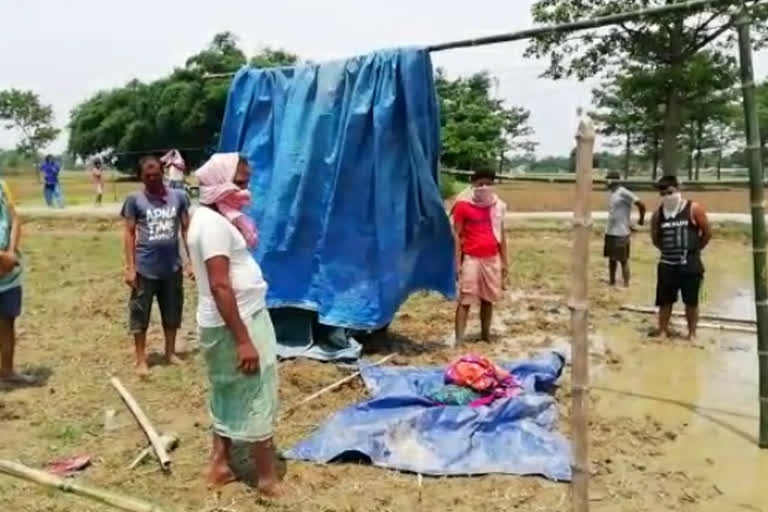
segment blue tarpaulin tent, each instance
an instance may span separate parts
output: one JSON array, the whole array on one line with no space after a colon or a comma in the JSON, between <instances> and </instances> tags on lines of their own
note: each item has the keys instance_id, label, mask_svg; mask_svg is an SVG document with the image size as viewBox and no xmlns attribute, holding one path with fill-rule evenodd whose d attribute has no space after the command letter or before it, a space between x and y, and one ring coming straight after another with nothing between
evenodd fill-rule
<instances>
[{"instance_id":1,"label":"blue tarpaulin tent","mask_svg":"<svg viewBox=\"0 0 768 512\"><path fill-rule=\"evenodd\" d=\"M397 49L332 62L273 69L243 69L235 76L229 95L220 143L220 151L239 151L248 158L254 170L251 185L254 200L251 213L260 231L260 245L255 253L269 282L268 303L270 307L295 307L317 311L322 324L359 329L374 329L389 323L404 300L415 290L433 290L451 297L454 293L453 245L450 227L438 189L439 117L430 54L424 49Z\"/></svg>"}]
</instances>

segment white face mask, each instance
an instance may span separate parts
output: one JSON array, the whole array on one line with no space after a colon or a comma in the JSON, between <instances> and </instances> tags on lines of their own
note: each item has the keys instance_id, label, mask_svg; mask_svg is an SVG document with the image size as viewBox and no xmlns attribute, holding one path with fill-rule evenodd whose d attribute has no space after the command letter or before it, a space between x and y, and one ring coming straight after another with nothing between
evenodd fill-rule
<instances>
[{"instance_id":1,"label":"white face mask","mask_svg":"<svg viewBox=\"0 0 768 512\"><path fill-rule=\"evenodd\" d=\"M485 185L473 187L473 198L475 202L482 204L488 204L492 202L494 197L494 193L492 187Z\"/></svg>"},{"instance_id":2,"label":"white face mask","mask_svg":"<svg viewBox=\"0 0 768 512\"><path fill-rule=\"evenodd\" d=\"M664 210L667 215L676 213L679 206L682 201L682 196L679 191L662 197L662 205Z\"/></svg>"}]
</instances>

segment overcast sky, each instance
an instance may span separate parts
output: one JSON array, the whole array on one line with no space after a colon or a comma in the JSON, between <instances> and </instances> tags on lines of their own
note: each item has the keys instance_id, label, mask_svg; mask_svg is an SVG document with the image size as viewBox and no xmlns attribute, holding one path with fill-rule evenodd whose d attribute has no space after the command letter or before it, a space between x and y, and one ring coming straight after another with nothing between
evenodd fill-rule
<instances>
[{"instance_id":1,"label":"overcast sky","mask_svg":"<svg viewBox=\"0 0 768 512\"><path fill-rule=\"evenodd\" d=\"M64 128L71 108L97 90L119 86L136 77L145 81L163 76L205 46L216 33L229 30L238 35L242 46L249 54L264 46L282 47L314 61L353 55L385 47L436 43L522 29L531 26L530 7L535 0L394 0L372 2L357 0L226 0L210 1L188 0L0 0L0 88L32 89L54 106L57 125ZM453 75L489 70L500 78L497 93L511 103L529 108L541 155L566 153L572 145L576 107L589 105L591 85L573 82L553 82L537 78L545 64L523 58L525 43L510 43L433 54L434 65L444 67ZM11 147L15 141L11 134L0 131L0 147ZM758 56L756 69L760 77L768 64L765 54ZM66 147L66 132L50 149L58 152Z\"/></svg>"}]
</instances>

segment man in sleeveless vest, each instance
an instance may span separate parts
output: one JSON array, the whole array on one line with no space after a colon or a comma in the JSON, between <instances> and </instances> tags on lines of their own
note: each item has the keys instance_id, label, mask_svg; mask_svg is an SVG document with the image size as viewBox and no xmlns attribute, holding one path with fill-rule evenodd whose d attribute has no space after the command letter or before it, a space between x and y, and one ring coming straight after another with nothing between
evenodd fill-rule
<instances>
[{"instance_id":1,"label":"man in sleeveless vest","mask_svg":"<svg viewBox=\"0 0 768 512\"><path fill-rule=\"evenodd\" d=\"M656 304L659 308L658 317L658 329L651 334L670 337L674 335L669 326L673 305L681 294L685 309L689 340L695 338L698 319L699 294L704 272L704 268L701 258L701 252L710 241L712 234L706 212L701 205L685 199L681 195L677 178L673 176L663 176L657 184L663 202L654 214L651 224L651 235L653 243L660 251L657 275Z\"/></svg>"}]
</instances>

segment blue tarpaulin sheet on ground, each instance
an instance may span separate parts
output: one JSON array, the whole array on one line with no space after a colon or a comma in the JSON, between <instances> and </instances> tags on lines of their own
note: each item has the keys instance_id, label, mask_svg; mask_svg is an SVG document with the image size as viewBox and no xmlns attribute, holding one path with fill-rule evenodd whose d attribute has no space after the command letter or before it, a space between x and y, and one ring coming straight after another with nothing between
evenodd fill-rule
<instances>
[{"instance_id":1,"label":"blue tarpaulin sheet on ground","mask_svg":"<svg viewBox=\"0 0 768 512\"><path fill-rule=\"evenodd\" d=\"M564 357L552 351L534 359L501 365L523 381L524 392L517 397L498 400L489 406L438 406L423 397L443 384L444 369L439 367L367 367L362 363L362 374L371 399L338 412L325 424L284 454L289 458L320 463L359 458L367 459L377 466L429 475L467 475L497 473L528 475L537 474L553 480L566 481L571 479L571 456L568 441L556 431L557 405L553 397L547 393L559 378L564 364Z\"/></svg>"},{"instance_id":2,"label":"blue tarpaulin sheet on ground","mask_svg":"<svg viewBox=\"0 0 768 512\"><path fill-rule=\"evenodd\" d=\"M220 141L220 151L239 151L248 158L254 170L250 187L254 198L251 213L259 228L260 242L256 254L269 284L268 307L296 307L317 311L321 324L369 330L387 324L410 293L417 290L433 290L452 297L454 293L453 243L449 224L439 192L439 116L431 61L425 49L397 49L326 63L274 69L244 69L238 72L231 86Z\"/></svg>"},{"instance_id":3,"label":"blue tarpaulin sheet on ground","mask_svg":"<svg viewBox=\"0 0 768 512\"><path fill-rule=\"evenodd\" d=\"M317 313L310 311L291 308L275 308L270 310L271 319L274 326L278 342L277 349L277 356L282 359L305 358L326 362L331 361L358 361L362 351L362 346L343 328L321 325L317 320Z\"/></svg>"}]
</instances>

